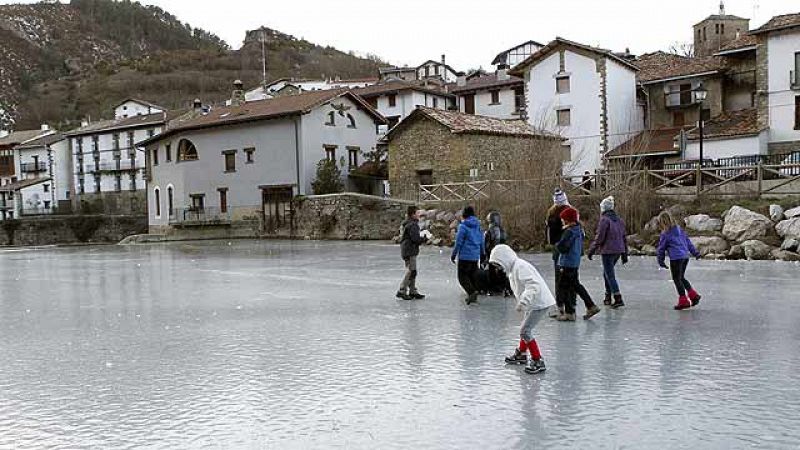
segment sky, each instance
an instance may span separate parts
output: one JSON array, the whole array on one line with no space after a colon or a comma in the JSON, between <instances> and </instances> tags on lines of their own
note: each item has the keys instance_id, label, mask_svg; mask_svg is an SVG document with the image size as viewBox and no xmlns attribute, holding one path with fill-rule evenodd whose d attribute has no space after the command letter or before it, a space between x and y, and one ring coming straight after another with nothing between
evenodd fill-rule
<instances>
[{"instance_id":1,"label":"sky","mask_svg":"<svg viewBox=\"0 0 800 450\"><path fill-rule=\"evenodd\" d=\"M416 66L429 59L439 60L443 54L457 71L481 67L490 68L495 54L528 40L545 43L557 36L617 51L628 49L635 54L668 49L673 42L689 42L692 38L692 25L719 11L719 0L536 0L310 0L139 0L144 4L158 5L183 21L215 33L236 49L241 45L246 30L266 26L316 43L359 54L374 54L393 64ZM792 9L790 0L727 0L726 13L751 18L751 28L758 27L774 15L798 12L800 5ZM0 4L21 2L0 0Z\"/></svg>"}]
</instances>

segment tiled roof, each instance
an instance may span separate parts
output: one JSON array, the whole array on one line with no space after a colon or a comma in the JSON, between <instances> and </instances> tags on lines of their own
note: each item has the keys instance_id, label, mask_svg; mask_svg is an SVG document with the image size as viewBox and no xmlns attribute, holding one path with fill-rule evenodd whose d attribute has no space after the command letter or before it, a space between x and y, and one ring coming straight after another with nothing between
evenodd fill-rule
<instances>
[{"instance_id":1,"label":"tiled roof","mask_svg":"<svg viewBox=\"0 0 800 450\"><path fill-rule=\"evenodd\" d=\"M19 149L34 148L46 146L66 139L65 135L57 132L49 135L39 137L33 140L25 142L25 143L17 146L16 148Z\"/></svg>"},{"instance_id":2,"label":"tiled roof","mask_svg":"<svg viewBox=\"0 0 800 450\"><path fill-rule=\"evenodd\" d=\"M44 134L51 134L54 132L37 129L35 130L29 130L15 131L0 139L0 146L12 146L25 143L28 141L35 139Z\"/></svg>"},{"instance_id":3,"label":"tiled roof","mask_svg":"<svg viewBox=\"0 0 800 450\"><path fill-rule=\"evenodd\" d=\"M368 98L408 90L412 90L446 96L450 95L442 87L434 83L426 83L422 81L401 81L397 80L373 85L362 88L356 88L351 91L361 97Z\"/></svg>"},{"instance_id":4,"label":"tiled roof","mask_svg":"<svg viewBox=\"0 0 800 450\"><path fill-rule=\"evenodd\" d=\"M681 127L674 127L652 130L647 130L640 133L624 143L605 154L610 158L621 158L633 156L651 156L666 155L680 152L679 148L675 148L675 140L681 131Z\"/></svg>"},{"instance_id":5,"label":"tiled roof","mask_svg":"<svg viewBox=\"0 0 800 450\"><path fill-rule=\"evenodd\" d=\"M709 120L704 122L704 130L703 134L704 138L717 138L743 136L755 135L764 130L758 124L756 109L745 109L747 110L725 112ZM699 129L695 128L690 131L688 137L691 141L699 138Z\"/></svg>"},{"instance_id":6,"label":"tiled roof","mask_svg":"<svg viewBox=\"0 0 800 450\"><path fill-rule=\"evenodd\" d=\"M750 19L743 18L738 16L725 14L726 15L715 14L709 16L700 22L698 24L711 20L748 20Z\"/></svg>"},{"instance_id":7,"label":"tiled roof","mask_svg":"<svg viewBox=\"0 0 800 450\"><path fill-rule=\"evenodd\" d=\"M39 178L24 180L19 181L0 186L0 192L13 192L22 189L51 180L48 176L43 178Z\"/></svg>"},{"instance_id":8,"label":"tiled roof","mask_svg":"<svg viewBox=\"0 0 800 450\"><path fill-rule=\"evenodd\" d=\"M718 53L725 53L734 52L738 50L747 49L753 47L757 44L757 36L750 34L744 34L723 46Z\"/></svg>"},{"instance_id":9,"label":"tiled roof","mask_svg":"<svg viewBox=\"0 0 800 450\"><path fill-rule=\"evenodd\" d=\"M523 120L507 120L452 111L448 111L426 107L419 106L412 113L391 130L386 136L386 140L389 140L400 130L422 117L426 117L435 121L446 127L454 134L481 134L526 137L533 137L562 140L562 138L555 134L536 129Z\"/></svg>"},{"instance_id":10,"label":"tiled roof","mask_svg":"<svg viewBox=\"0 0 800 450\"><path fill-rule=\"evenodd\" d=\"M134 116L126 118L105 120L98 121L72 131L68 132L66 136L77 136L114 130L143 127L162 124L166 121L165 113L160 112L152 114Z\"/></svg>"},{"instance_id":11,"label":"tiled roof","mask_svg":"<svg viewBox=\"0 0 800 450\"><path fill-rule=\"evenodd\" d=\"M119 102L118 106L128 102L133 102L141 104L156 109L162 110L163 111L167 109L163 107L154 103L144 100L136 98L131 97Z\"/></svg>"},{"instance_id":12,"label":"tiled roof","mask_svg":"<svg viewBox=\"0 0 800 450\"><path fill-rule=\"evenodd\" d=\"M456 83L452 83L448 85L449 91L454 94L461 94L467 92L503 87L510 87L523 84L524 80L521 78L513 76L507 76L506 79L498 79L497 74L489 74L471 78L467 80L466 85L460 86Z\"/></svg>"},{"instance_id":13,"label":"tiled roof","mask_svg":"<svg viewBox=\"0 0 800 450\"><path fill-rule=\"evenodd\" d=\"M724 69L724 59L715 56L703 57L687 57L668 53L661 51L656 52L642 55L634 62L640 70L636 78L643 83L647 83L674 78L678 78L712 72L718 72Z\"/></svg>"},{"instance_id":14,"label":"tiled roof","mask_svg":"<svg viewBox=\"0 0 800 450\"><path fill-rule=\"evenodd\" d=\"M550 54L558 48L562 46L569 47L603 56L613 60L635 71L639 68L629 61L619 56L612 51L575 42L557 36L555 39L521 62L510 71L511 74L518 76L523 75L525 68L536 63Z\"/></svg>"},{"instance_id":15,"label":"tiled roof","mask_svg":"<svg viewBox=\"0 0 800 450\"><path fill-rule=\"evenodd\" d=\"M800 13L790 13L792 14L779 15L772 18L765 24L749 33L753 34L757 34L800 26Z\"/></svg>"}]
</instances>

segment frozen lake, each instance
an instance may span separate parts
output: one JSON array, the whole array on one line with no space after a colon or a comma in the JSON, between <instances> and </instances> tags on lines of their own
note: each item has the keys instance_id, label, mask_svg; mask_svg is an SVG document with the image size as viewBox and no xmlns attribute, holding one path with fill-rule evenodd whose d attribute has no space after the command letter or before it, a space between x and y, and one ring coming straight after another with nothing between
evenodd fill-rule
<instances>
[{"instance_id":1,"label":"frozen lake","mask_svg":"<svg viewBox=\"0 0 800 450\"><path fill-rule=\"evenodd\" d=\"M479 306L465 307L447 251L422 249L419 284L429 299L413 302L395 301L394 294L403 271L397 247L379 243L243 242L189 243L136 247L94 247L0 252L0 448L278 448L719 448L797 448L800 435L800 265L786 263L692 262L687 275L705 297L698 310L672 311L675 295L666 271L656 271L654 258L636 258L619 273L627 307L620 311L604 311L590 322L564 324L544 320L536 331L549 371L533 377L502 362L517 341L519 320L512 299L482 298ZM601 303L600 263L595 260L582 268L583 281ZM549 255L529 256L549 281L553 274Z\"/></svg>"}]
</instances>

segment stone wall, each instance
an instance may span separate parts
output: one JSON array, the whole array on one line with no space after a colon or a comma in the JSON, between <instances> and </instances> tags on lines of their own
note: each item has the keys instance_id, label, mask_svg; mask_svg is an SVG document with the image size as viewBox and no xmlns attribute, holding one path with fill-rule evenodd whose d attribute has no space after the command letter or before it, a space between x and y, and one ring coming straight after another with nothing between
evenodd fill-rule
<instances>
[{"instance_id":1,"label":"stone wall","mask_svg":"<svg viewBox=\"0 0 800 450\"><path fill-rule=\"evenodd\" d=\"M145 189L144 190L128 191L99 193L89 193L76 196L76 211L85 214L135 215L147 216L147 202Z\"/></svg>"},{"instance_id":2,"label":"stone wall","mask_svg":"<svg viewBox=\"0 0 800 450\"><path fill-rule=\"evenodd\" d=\"M0 245L31 246L84 243L116 243L129 235L147 233L147 219L143 216L116 216L82 215L80 216L66 216L43 218L25 218L17 220L0 222Z\"/></svg>"},{"instance_id":3,"label":"stone wall","mask_svg":"<svg viewBox=\"0 0 800 450\"><path fill-rule=\"evenodd\" d=\"M800 151L800 141L789 141L785 142L772 142L768 144L768 150L770 154L783 154Z\"/></svg>"},{"instance_id":4,"label":"stone wall","mask_svg":"<svg viewBox=\"0 0 800 450\"><path fill-rule=\"evenodd\" d=\"M395 236L406 214L407 206L415 204L411 202L350 193L317 196L301 197L296 200L295 224L294 237L312 239L360 240L388 240Z\"/></svg>"}]
</instances>

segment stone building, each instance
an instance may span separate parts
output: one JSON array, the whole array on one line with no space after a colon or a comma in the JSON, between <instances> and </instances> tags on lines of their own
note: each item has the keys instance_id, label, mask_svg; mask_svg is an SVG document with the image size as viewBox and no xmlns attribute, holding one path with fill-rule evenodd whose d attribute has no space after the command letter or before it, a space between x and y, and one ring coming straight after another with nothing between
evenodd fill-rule
<instances>
[{"instance_id":1,"label":"stone building","mask_svg":"<svg viewBox=\"0 0 800 450\"><path fill-rule=\"evenodd\" d=\"M537 169L550 167L557 171L565 157L561 136L535 129L522 120L506 120L424 107L418 107L414 112L387 134L390 190L393 197L404 198L415 198L419 185L494 179L526 179Z\"/></svg>"},{"instance_id":2,"label":"stone building","mask_svg":"<svg viewBox=\"0 0 800 450\"><path fill-rule=\"evenodd\" d=\"M718 52L727 44L745 34L749 31L749 19L743 18L733 15L726 14L724 2L721 0L719 14L710 15L705 19L694 25L693 29L694 33L694 48L695 56L700 57L710 56Z\"/></svg>"}]
</instances>

